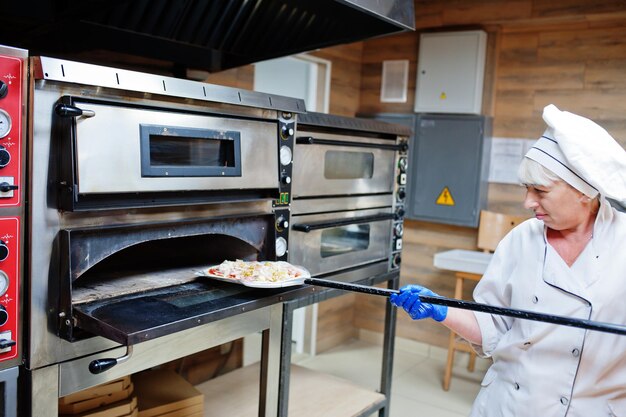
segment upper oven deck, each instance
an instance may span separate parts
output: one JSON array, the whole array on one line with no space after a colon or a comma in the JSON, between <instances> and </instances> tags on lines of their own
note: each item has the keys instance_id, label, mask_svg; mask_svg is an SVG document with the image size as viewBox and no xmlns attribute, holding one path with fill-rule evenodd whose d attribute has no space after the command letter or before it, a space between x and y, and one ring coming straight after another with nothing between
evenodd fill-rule
<instances>
[{"instance_id":1,"label":"upper oven deck","mask_svg":"<svg viewBox=\"0 0 626 417\"><path fill-rule=\"evenodd\" d=\"M285 166L279 165L279 156L286 146L292 152L296 114L305 110L303 100L173 78L44 57L33 58L34 99L32 113L36 121L33 149L53 156L51 167L55 171L41 172L38 167L33 167L33 176L49 175L51 183L57 183L57 207L65 211L243 201L266 199L279 200L281 196L290 194L290 184L280 179L291 174L291 161Z\"/></svg>"},{"instance_id":2,"label":"upper oven deck","mask_svg":"<svg viewBox=\"0 0 626 417\"><path fill-rule=\"evenodd\" d=\"M298 117L298 129L294 154L294 164L298 167L294 174L293 189L294 200L301 198L319 198L357 196L384 194L391 196L395 189L398 155L406 151L410 130L402 126L366 119L352 118L316 113L308 113Z\"/></svg>"}]
</instances>

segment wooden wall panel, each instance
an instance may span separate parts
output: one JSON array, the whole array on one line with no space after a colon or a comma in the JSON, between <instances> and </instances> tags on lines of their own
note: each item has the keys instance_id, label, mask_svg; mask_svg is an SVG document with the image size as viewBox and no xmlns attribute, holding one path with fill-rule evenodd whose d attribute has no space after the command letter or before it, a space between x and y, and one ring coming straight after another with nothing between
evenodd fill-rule
<instances>
[{"instance_id":1,"label":"wooden wall panel","mask_svg":"<svg viewBox=\"0 0 626 417\"><path fill-rule=\"evenodd\" d=\"M330 299L319 303L318 309L317 336L317 352L320 353L339 345L357 336L358 329L354 326L355 302L356 298L356 294L347 294L342 296Z\"/></svg>"},{"instance_id":2,"label":"wooden wall panel","mask_svg":"<svg viewBox=\"0 0 626 417\"><path fill-rule=\"evenodd\" d=\"M244 89L251 90L254 88L254 66L252 65L242 67L228 70L216 73L210 74L206 80L209 83Z\"/></svg>"},{"instance_id":3,"label":"wooden wall panel","mask_svg":"<svg viewBox=\"0 0 626 417\"><path fill-rule=\"evenodd\" d=\"M332 114L346 116L354 116L357 112L359 108L361 89L361 75L363 42L337 46L316 51L310 54L317 57L330 60L332 64L329 112Z\"/></svg>"}]
</instances>

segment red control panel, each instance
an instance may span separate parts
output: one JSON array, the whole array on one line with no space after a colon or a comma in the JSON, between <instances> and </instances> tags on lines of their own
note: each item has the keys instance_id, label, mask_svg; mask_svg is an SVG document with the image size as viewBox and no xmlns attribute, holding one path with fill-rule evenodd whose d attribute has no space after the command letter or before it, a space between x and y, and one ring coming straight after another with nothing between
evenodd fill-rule
<instances>
[{"instance_id":1,"label":"red control panel","mask_svg":"<svg viewBox=\"0 0 626 417\"><path fill-rule=\"evenodd\" d=\"M18 353L17 345L19 328L19 313L18 308L20 272L20 219L16 217L0 217L0 361L16 358Z\"/></svg>"},{"instance_id":2,"label":"red control panel","mask_svg":"<svg viewBox=\"0 0 626 417\"><path fill-rule=\"evenodd\" d=\"M23 176L23 152L25 152L25 130L24 122L26 77L25 68L27 57L25 51L3 47L0 51L0 369L6 366L12 366L15 360L21 360L21 332L20 291L22 271L22 257L23 249L22 242L24 219L24 209L22 199L25 182Z\"/></svg>"},{"instance_id":3,"label":"red control panel","mask_svg":"<svg viewBox=\"0 0 626 417\"><path fill-rule=\"evenodd\" d=\"M23 132L22 131L22 111L24 95L24 83L22 79L24 62L20 58L0 56L0 207L17 206L21 205L19 188L21 184L20 178L22 170L21 161Z\"/></svg>"}]
</instances>

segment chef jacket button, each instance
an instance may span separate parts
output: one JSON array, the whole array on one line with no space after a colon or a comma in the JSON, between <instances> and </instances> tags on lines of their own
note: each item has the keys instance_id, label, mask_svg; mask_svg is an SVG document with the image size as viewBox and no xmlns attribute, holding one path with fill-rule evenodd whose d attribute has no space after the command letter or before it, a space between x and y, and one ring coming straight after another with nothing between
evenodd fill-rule
<instances>
[{"instance_id":1,"label":"chef jacket button","mask_svg":"<svg viewBox=\"0 0 626 417\"><path fill-rule=\"evenodd\" d=\"M578 357L580 354L580 353L579 349L575 348L571 352L574 357Z\"/></svg>"},{"instance_id":2,"label":"chef jacket button","mask_svg":"<svg viewBox=\"0 0 626 417\"><path fill-rule=\"evenodd\" d=\"M514 388L515 390L519 390L520 388L520 387L518 383L514 383Z\"/></svg>"},{"instance_id":3,"label":"chef jacket button","mask_svg":"<svg viewBox=\"0 0 626 417\"><path fill-rule=\"evenodd\" d=\"M569 401L568 400L566 397L561 397L560 402L562 403L560 404L567 405Z\"/></svg>"},{"instance_id":4,"label":"chef jacket button","mask_svg":"<svg viewBox=\"0 0 626 417\"><path fill-rule=\"evenodd\" d=\"M535 304L538 303L538 298L537 296L533 296L532 302Z\"/></svg>"}]
</instances>

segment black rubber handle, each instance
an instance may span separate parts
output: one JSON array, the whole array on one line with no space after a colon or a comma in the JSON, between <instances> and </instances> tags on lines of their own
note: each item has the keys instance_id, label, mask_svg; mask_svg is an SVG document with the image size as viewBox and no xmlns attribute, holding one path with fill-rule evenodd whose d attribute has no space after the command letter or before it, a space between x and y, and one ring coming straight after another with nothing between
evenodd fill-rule
<instances>
[{"instance_id":1,"label":"black rubber handle","mask_svg":"<svg viewBox=\"0 0 626 417\"><path fill-rule=\"evenodd\" d=\"M104 359L99 359L92 361L89 365L89 371L93 374L98 374L108 370L117 364L117 359L113 358L106 358Z\"/></svg>"},{"instance_id":2,"label":"black rubber handle","mask_svg":"<svg viewBox=\"0 0 626 417\"><path fill-rule=\"evenodd\" d=\"M369 143L334 140L324 139L307 136L308 137L300 137L296 138L296 143L302 145L318 145L337 146L379 149L397 151L406 151L408 147L407 143L401 144L385 144Z\"/></svg>"},{"instance_id":3,"label":"black rubber handle","mask_svg":"<svg viewBox=\"0 0 626 417\"><path fill-rule=\"evenodd\" d=\"M82 116L91 117L95 116L95 112L91 110L87 110L78 108L78 107L62 103L58 103L55 107L54 110L57 115L63 117L77 117Z\"/></svg>"},{"instance_id":4,"label":"black rubber handle","mask_svg":"<svg viewBox=\"0 0 626 417\"><path fill-rule=\"evenodd\" d=\"M308 233L314 230L356 224L360 224L373 222L394 219L396 215L389 213L381 213L375 215L356 217L321 222L309 223L300 223L292 225L292 230Z\"/></svg>"}]
</instances>

